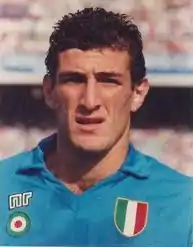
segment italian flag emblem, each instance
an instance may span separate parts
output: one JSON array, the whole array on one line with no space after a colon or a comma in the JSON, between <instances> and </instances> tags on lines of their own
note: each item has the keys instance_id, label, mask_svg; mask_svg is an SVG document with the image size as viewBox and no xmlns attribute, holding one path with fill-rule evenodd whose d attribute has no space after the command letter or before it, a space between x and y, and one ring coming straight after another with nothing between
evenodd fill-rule
<instances>
[{"instance_id":1,"label":"italian flag emblem","mask_svg":"<svg viewBox=\"0 0 193 247\"><path fill-rule=\"evenodd\" d=\"M10 235L15 236L20 236L27 232L29 229L31 225L31 221L29 217L26 213L22 212L13 212L15 213L11 214L8 220L7 226L7 230Z\"/></svg>"},{"instance_id":2,"label":"italian flag emblem","mask_svg":"<svg viewBox=\"0 0 193 247\"><path fill-rule=\"evenodd\" d=\"M118 198L116 202L114 216L115 224L118 230L124 235L128 237L131 237L140 234L145 228L147 223L148 211L148 203L135 201L123 198Z\"/></svg>"}]
</instances>

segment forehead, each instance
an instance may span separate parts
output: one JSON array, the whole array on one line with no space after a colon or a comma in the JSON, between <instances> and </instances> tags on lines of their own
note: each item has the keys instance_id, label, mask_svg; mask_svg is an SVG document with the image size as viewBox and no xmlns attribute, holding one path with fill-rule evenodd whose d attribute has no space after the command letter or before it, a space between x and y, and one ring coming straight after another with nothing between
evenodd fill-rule
<instances>
[{"instance_id":1,"label":"forehead","mask_svg":"<svg viewBox=\"0 0 193 247\"><path fill-rule=\"evenodd\" d=\"M59 57L58 70L61 71L77 70L87 73L85 72L90 72L105 71L124 72L126 69L128 72L129 60L129 56L127 52L125 51L121 51L109 49L101 49L103 50L96 49L84 51L77 49L69 49L69 50L59 53Z\"/></svg>"}]
</instances>

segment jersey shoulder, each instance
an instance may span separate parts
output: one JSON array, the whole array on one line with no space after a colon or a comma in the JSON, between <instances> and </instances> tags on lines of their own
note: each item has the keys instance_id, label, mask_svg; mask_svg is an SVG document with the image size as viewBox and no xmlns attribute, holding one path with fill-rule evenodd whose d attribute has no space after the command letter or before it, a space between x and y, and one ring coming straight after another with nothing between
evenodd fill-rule
<instances>
[{"instance_id":1,"label":"jersey shoulder","mask_svg":"<svg viewBox=\"0 0 193 247\"><path fill-rule=\"evenodd\" d=\"M186 175L186 174L179 171L168 164L162 162L153 157L149 156L145 154L144 155L148 162L149 164L150 162L151 172L156 175L155 176L160 178L161 180L163 177L163 180L173 179L178 181L181 182L193 182L193 177L191 176Z\"/></svg>"},{"instance_id":2,"label":"jersey shoulder","mask_svg":"<svg viewBox=\"0 0 193 247\"><path fill-rule=\"evenodd\" d=\"M31 163L32 165L34 153L34 149L31 150L22 152L12 156L4 159L0 161L0 179L6 176L11 176L17 173L17 171L23 167L28 166L30 166Z\"/></svg>"}]
</instances>

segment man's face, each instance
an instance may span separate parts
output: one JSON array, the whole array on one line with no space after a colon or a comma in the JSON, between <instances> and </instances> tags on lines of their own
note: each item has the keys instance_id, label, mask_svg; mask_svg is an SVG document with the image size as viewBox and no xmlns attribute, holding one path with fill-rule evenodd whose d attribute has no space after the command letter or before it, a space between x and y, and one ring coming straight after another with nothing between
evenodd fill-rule
<instances>
[{"instance_id":1,"label":"man's face","mask_svg":"<svg viewBox=\"0 0 193 247\"><path fill-rule=\"evenodd\" d=\"M80 148L86 151L98 152L107 150L113 147L125 134L129 132L130 124L130 114L131 110L135 111L142 103L136 104L136 97L144 98L144 95L137 95L136 90L132 90L130 73L129 68L130 60L127 52L108 49L83 51L78 49L71 49L59 54L58 61L58 67L55 85L51 90L51 83L45 82L44 87L45 96L47 101L51 101L52 108L56 111L59 131L62 132L64 137L75 147Z\"/></svg>"}]
</instances>

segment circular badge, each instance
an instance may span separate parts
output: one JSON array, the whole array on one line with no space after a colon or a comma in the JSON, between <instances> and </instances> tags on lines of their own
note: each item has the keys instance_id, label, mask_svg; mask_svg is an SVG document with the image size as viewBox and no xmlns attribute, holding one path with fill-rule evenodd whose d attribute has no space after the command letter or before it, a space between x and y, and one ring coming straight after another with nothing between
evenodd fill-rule
<instances>
[{"instance_id":1,"label":"circular badge","mask_svg":"<svg viewBox=\"0 0 193 247\"><path fill-rule=\"evenodd\" d=\"M22 212L15 212L11 214L8 220L7 226L7 230L10 235L15 237L20 236L26 233L29 229L31 225L31 221L29 217L26 213Z\"/></svg>"}]
</instances>

